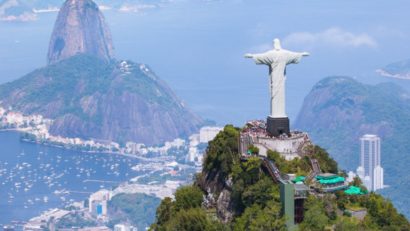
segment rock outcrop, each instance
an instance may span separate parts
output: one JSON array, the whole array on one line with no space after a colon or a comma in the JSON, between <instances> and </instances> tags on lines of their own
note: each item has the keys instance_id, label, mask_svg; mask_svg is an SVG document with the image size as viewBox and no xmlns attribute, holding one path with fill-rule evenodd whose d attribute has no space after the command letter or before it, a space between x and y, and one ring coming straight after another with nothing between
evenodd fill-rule
<instances>
[{"instance_id":1,"label":"rock outcrop","mask_svg":"<svg viewBox=\"0 0 410 231\"><path fill-rule=\"evenodd\" d=\"M238 151L240 130L228 124L209 144L204 158L202 172L197 175L192 186L186 186L175 193L175 201L168 198L163 200L157 210L155 223L150 227L154 230L293 230L297 229L306 230L324 230L328 227L333 227L337 230L410 230L410 225L407 219L397 211L390 201L375 193L368 193L360 181L351 182L355 187L359 187L361 194L351 195L345 191L344 187L332 192L320 193L313 189L319 186L316 180L303 180L294 185L288 181L278 182L276 176L271 175L264 166L261 156L254 154L244 156ZM274 152L269 153L267 158L276 164L278 173L282 175L295 173L305 176L315 170L308 159L314 158L323 172L342 174L337 164L325 150L318 146L311 144L309 155L289 161ZM288 191L283 189L283 184L287 187L297 187L296 184L306 189L307 194L305 198L301 194L294 192L298 196L293 203ZM350 211L353 204L365 215L365 220L356 220ZM295 205L294 214L288 209Z\"/></svg>"},{"instance_id":2,"label":"rock outcrop","mask_svg":"<svg viewBox=\"0 0 410 231\"><path fill-rule=\"evenodd\" d=\"M114 141L122 144L129 141L150 145L159 144L180 137L184 137L196 132L203 123L202 119L191 112L164 82L156 76L148 66L130 61L120 61L113 58L113 48L110 35L103 17L95 3L90 0L67 0L60 11L50 43L49 60L49 65L34 71L23 77L10 83L0 85L0 105L27 114L39 114L54 120L49 130L52 134L67 137L77 137L85 139L96 139L100 141Z\"/></svg>"},{"instance_id":3,"label":"rock outcrop","mask_svg":"<svg viewBox=\"0 0 410 231\"><path fill-rule=\"evenodd\" d=\"M299 130L307 131L314 142L327 149L340 164L342 168L349 170L355 170L359 164L360 142L359 138L367 133L376 134L381 137L382 166L385 170L385 180L391 187L382 190L397 206L405 215L410 216L410 209L406 206L410 200L401 196L410 189L410 182L403 180L410 176L410 170L407 165L410 160L410 156L406 154L410 152L410 144L408 140L410 133L410 93L393 83L383 83L375 85L369 85L361 83L349 77L329 77L318 82L305 99L301 110L293 127Z\"/></svg>"},{"instance_id":4,"label":"rock outcrop","mask_svg":"<svg viewBox=\"0 0 410 231\"><path fill-rule=\"evenodd\" d=\"M108 62L114 57L114 51L111 34L105 22L105 20L96 3L91 0L67 0L62 7L58 15L50 41L48 55L48 63L52 64L78 54L84 54L96 56Z\"/></svg>"},{"instance_id":5,"label":"rock outcrop","mask_svg":"<svg viewBox=\"0 0 410 231\"><path fill-rule=\"evenodd\" d=\"M408 109L402 108L409 102L406 91L393 84L386 83L373 86L369 85L363 84L349 77L331 77L322 80L314 86L312 90L305 99L300 112L293 126L297 129L309 132L313 140L323 146L330 149L337 160L343 167L351 165L357 166L359 161L356 154L359 150L359 137L367 133L372 133L377 134L383 138L391 138L397 129L401 129L399 125L400 121L398 117L406 115L409 111L410 107ZM340 141L345 144L340 149L341 153L337 150L333 149Z\"/></svg>"},{"instance_id":6,"label":"rock outcrop","mask_svg":"<svg viewBox=\"0 0 410 231\"><path fill-rule=\"evenodd\" d=\"M0 86L0 100L3 107L11 107L15 110L28 114L39 114L55 120L50 129L52 134L67 137L77 137L87 139L94 139L124 143L130 141L143 143L151 145L160 143L189 135L198 130L202 123L201 119L190 111L175 95L170 88L153 73L148 66L127 61L117 61L107 64L102 60L93 56L77 55L52 65L34 71L18 80Z\"/></svg>"}]
</instances>

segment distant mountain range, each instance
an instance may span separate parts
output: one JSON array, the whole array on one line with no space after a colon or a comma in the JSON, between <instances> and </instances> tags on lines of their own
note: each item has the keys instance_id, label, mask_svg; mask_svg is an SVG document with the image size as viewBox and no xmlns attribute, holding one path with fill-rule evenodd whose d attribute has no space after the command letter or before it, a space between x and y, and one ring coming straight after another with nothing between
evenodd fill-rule
<instances>
[{"instance_id":1,"label":"distant mountain range","mask_svg":"<svg viewBox=\"0 0 410 231\"><path fill-rule=\"evenodd\" d=\"M378 69L377 72L383 76L388 77L400 79L410 79L410 59L406 60L404 60L397 62L392 63L388 65L381 69Z\"/></svg>"},{"instance_id":2,"label":"distant mountain range","mask_svg":"<svg viewBox=\"0 0 410 231\"><path fill-rule=\"evenodd\" d=\"M37 15L41 13L54 12L58 11L61 6L64 2L64 0L0 0L0 21L18 21L23 22L28 21L32 21L37 19ZM158 8L164 6L169 3L174 2L171 0L99 0L95 2L100 6L101 10L115 10L123 12L140 12L144 11Z\"/></svg>"},{"instance_id":3,"label":"distant mountain range","mask_svg":"<svg viewBox=\"0 0 410 231\"><path fill-rule=\"evenodd\" d=\"M27 114L40 114L55 121L49 129L52 134L67 137L77 137L87 139L94 139L124 143L129 141L151 145L160 143L189 135L198 130L203 123L202 119L191 112L173 92L148 66L130 61L123 61L115 59L110 33L96 4L90 0L67 0L60 11L51 38L48 58L49 65L34 71L23 77L10 83L0 85L0 105Z\"/></svg>"},{"instance_id":4,"label":"distant mountain range","mask_svg":"<svg viewBox=\"0 0 410 231\"><path fill-rule=\"evenodd\" d=\"M369 85L363 84L349 77L329 77L317 83L305 99L302 108L294 125L295 128L308 132L315 143L327 148L332 155L344 169L355 170L359 163L360 144L359 137L367 133L378 134L382 140L382 164L385 170L385 183L392 187L380 191L389 197L401 211L410 217L410 210L408 206L410 199L405 195L410 189L410 169L407 165L410 161L410 93L393 83L384 83L376 85Z\"/></svg>"}]
</instances>

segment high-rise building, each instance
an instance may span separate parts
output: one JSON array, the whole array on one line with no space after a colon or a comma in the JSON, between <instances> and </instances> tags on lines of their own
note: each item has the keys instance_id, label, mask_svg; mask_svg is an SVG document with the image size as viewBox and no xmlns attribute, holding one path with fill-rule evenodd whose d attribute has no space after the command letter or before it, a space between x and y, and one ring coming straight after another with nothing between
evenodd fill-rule
<instances>
[{"instance_id":1,"label":"high-rise building","mask_svg":"<svg viewBox=\"0 0 410 231\"><path fill-rule=\"evenodd\" d=\"M373 184L374 190L381 189L384 187L384 172L383 168L379 165L375 167L374 170Z\"/></svg>"},{"instance_id":2,"label":"high-rise building","mask_svg":"<svg viewBox=\"0 0 410 231\"><path fill-rule=\"evenodd\" d=\"M364 184L367 188L367 189L371 191L375 191L383 188L384 184L383 180L383 169L381 166L381 152L380 138L376 135L367 134L360 138L361 142L361 146L360 165L357 169L357 174L361 179Z\"/></svg>"}]
</instances>

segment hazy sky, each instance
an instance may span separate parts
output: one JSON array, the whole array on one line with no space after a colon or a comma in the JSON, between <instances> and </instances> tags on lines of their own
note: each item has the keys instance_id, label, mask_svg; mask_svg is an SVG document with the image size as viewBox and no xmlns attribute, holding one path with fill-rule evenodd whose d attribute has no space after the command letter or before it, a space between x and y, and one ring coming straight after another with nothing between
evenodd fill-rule
<instances>
[{"instance_id":1,"label":"hazy sky","mask_svg":"<svg viewBox=\"0 0 410 231\"><path fill-rule=\"evenodd\" d=\"M112 31L117 58L126 59L148 64L160 77L167 81L180 97L196 112L207 118L215 120L220 124L231 122L240 125L247 120L257 118L265 118L269 110L267 67L255 65L252 61L243 58L243 54L249 52L261 52L271 48L273 37L281 38L284 48L297 51L307 51L312 54L299 64L288 67L287 93L288 111L291 120L296 116L304 97L315 83L324 77L332 75L348 75L367 82L379 82L388 80L375 74L374 70L392 62L410 58L410 17L408 13L410 2L405 0L393 1L323 0L295 1L251 0L197 1L176 1L161 8L137 13L125 13L112 10L104 11L108 23ZM38 21L26 23L10 23L0 22L0 82L6 82L17 78L35 68L45 65L47 48L56 13L40 14Z\"/></svg>"}]
</instances>

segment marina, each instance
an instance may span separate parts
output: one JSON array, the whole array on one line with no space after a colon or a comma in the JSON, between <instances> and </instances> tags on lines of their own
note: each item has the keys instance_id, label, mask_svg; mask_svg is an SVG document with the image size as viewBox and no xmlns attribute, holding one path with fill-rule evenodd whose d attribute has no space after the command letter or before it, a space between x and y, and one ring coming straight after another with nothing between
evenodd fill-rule
<instances>
[{"instance_id":1,"label":"marina","mask_svg":"<svg viewBox=\"0 0 410 231\"><path fill-rule=\"evenodd\" d=\"M102 188L110 189L116 186L121 182L126 181L139 175L137 171L132 170L132 167L143 161L134 158L109 154L92 154L75 151L43 146L31 143L21 142L19 138L20 133L14 132L0 132L0 145L2 148L0 155L0 224L8 224L14 221L14 223L27 220L50 208L57 208L67 206L76 201L82 201L92 193Z\"/></svg>"}]
</instances>

